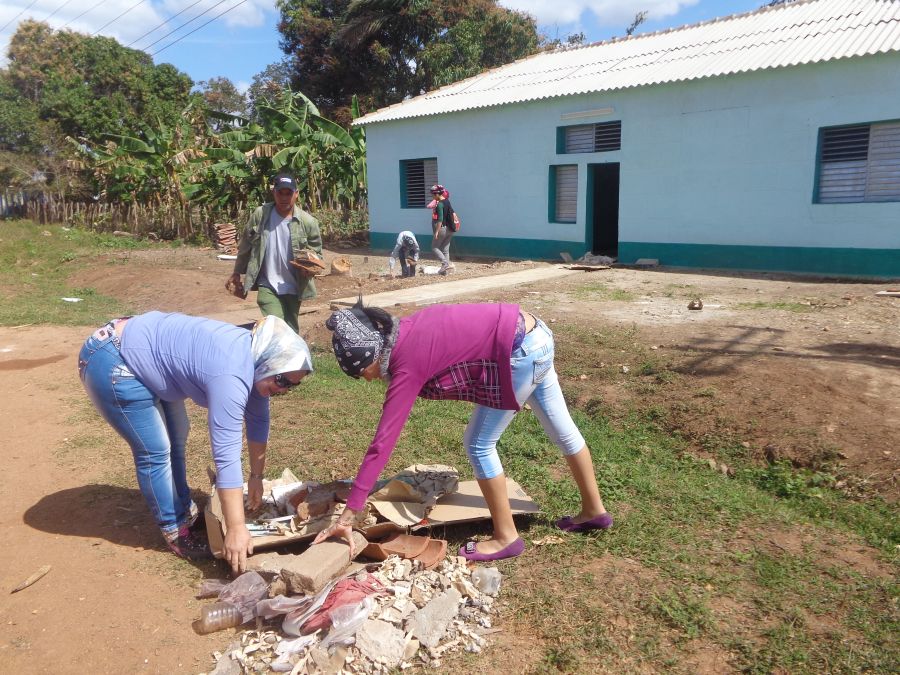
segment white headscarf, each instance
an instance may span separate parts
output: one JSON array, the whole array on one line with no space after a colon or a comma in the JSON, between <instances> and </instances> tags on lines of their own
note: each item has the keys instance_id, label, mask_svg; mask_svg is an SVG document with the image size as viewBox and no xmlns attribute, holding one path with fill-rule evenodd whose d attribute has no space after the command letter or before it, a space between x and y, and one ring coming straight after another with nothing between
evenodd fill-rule
<instances>
[{"instance_id":1,"label":"white headscarf","mask_svg":"<svg viewBox=\"0 0 900 675\"><path fill-rule=\"evenodd\" d=\"M305 341L298 335L281 319L272 314L258 321L252 331L251 348L254 360L254 382L275 374L297 371L313 371L311 354Z\"/></svg>"}]
</instances>

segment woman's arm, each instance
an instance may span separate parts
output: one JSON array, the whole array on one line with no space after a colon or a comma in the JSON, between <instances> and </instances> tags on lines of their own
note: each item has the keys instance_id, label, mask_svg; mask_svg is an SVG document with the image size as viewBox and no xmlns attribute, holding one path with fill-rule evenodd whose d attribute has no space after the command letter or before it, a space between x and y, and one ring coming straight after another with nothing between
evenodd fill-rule
<instances>
[{"instance_id":1,"label":"woman's arm","mask_svg":"<svg viewBox=\"0 0 900 675\"><path fill-rule=\"evenodd\" d=\"M248 493L247 506L251 511L255 510L261 506L263 493L263 479L265 468L267 446L267 442L255 442L248 439L249 468L250 467L248 482Z\"/></svg>"},{"instance_id":2,"label":"woman's arm","mask_svg":"<svg viewBox=\"0 0 900 675\"><path fill-rule=\"evenodd\" d=\"M335 524L319 533L313 543L319 543L332 536L340 536L347 540L351 549L351 558L354 553L352 537L352 527L357 515L363 511L369 494L394 450L397 440L408 418L421 386L414 378L404 373L393 376L386 394L381 418L373 440L364 457L347 501L346 509Z\"/></svg>"},{"instance_id":3,"label":"woman's arm","mask_svg":"<svg viewBox=\"0 0 900 675\"><path fill-rule=\"evenodd\" d=\"M216 486L222 505L226 528L224 555L235 573L244 572L247 555L252 554L253 548L250 534L246 527L243 498L243 476L241 464L244 417L248 418L248 445L250 449L251 472L255 464L261 474L263 469L268 428L268 400L253 393L239 377L228 375L212 379L207 386L208 420L211 448L217 471ZM257 491L261 500L262 484L259 480Z\"/></svg>"}]
</instances>

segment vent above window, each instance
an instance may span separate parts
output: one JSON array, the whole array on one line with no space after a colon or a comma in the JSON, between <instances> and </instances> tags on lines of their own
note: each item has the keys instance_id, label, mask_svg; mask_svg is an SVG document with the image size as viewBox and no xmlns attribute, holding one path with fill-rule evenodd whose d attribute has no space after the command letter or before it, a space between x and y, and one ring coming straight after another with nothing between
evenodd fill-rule
<instances>
[{"instance_id":1,"label":"vent above window","mask_svg":"<svg viewBox=\"0 0 900 675\"><path fill-rule=\"evenodd\" d=\"M621 121L615 121L585 125L580 125L565 127L564 154L617 151L621 149Z\"/></svg>"}]
</instances>

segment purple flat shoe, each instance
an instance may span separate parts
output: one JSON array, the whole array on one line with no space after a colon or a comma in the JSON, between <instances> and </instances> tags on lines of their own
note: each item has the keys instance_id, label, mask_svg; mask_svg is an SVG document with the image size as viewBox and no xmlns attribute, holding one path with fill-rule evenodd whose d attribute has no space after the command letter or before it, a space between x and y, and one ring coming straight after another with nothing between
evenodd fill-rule
<instances>
[{"instance_id":1,"label":"purple flat shoe","mask_svg":"<svg viewBox=\"0 0 900 675\"><path fill-rule=\"evenodd\" d=\"M518 538L508 546L494 553L487 554L478 552L476 546L476 542L472 541L467 542L464 546L459 549L459 555L471 561L483 562L500 560L517 557L525 551L525 544L522 538Z\"/></svg>"},{"instance_id":2,"label":"purple flat shoe","mask_svg":"<svg viewBox=\"0 0 900 675\"><path fill-rule=\"evenodd\" d=\"M613 524L613 517L607 512L590 520L580 523L574 523L574 516L565 516L555 522L556 526L560 529L567 532L581 532L598 529L603 530L609 529Z\"/></svg>"}]
</instances>

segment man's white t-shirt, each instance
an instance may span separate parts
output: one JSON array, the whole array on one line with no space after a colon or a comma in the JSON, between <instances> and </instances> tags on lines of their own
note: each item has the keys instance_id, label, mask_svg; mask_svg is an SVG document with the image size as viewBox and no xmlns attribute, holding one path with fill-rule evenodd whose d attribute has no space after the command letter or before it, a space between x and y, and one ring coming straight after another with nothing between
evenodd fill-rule
<instances>
[{"instance_id":1,"label":"man's white t-shirt","mask_svg":"<svg viewBox=\"0 0 900 675\"><path fill-rule=\"evenodd\" d=\"M259 283L269 288L279 295L298 294L298 289L294 272L288 262L293 257L290 235L290 224L293 214L283 217L273 207L266 228L267 232L266 249L264 255Z\"/></svg>"}]
</instances>

